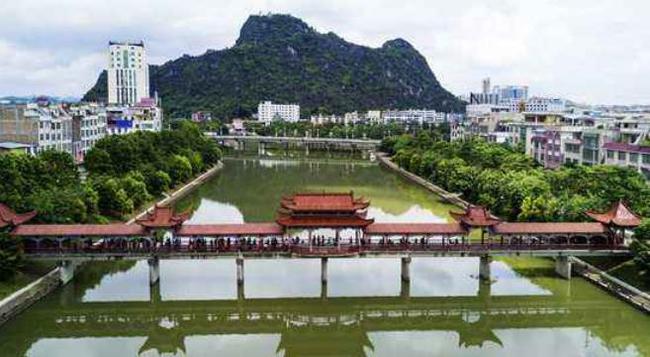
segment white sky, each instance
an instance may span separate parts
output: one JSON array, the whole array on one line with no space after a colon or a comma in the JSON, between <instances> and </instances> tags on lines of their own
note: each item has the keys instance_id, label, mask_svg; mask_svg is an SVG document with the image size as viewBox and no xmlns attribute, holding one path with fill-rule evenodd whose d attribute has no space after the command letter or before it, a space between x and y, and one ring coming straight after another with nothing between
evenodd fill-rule
<instances>
[{"instance_id":1,"label":"white sky","mask_svg":"<svg viewBox=\"0 0 650 357\"><path fill-rule=\"evenodd\" d=\"M233 45L248 15L268 12L293 14L322 32L332 31L351 42L376 48L388 40L400 37L405 39L424 55L441 83L456 95L480 89L480 79L490 76L493 84L529 84L532 94L562 96L570 99L597 104L650 104L650 0L492 0L486 1L450 0L337 0L319 1L271 0L4 0L0 10L0 96L38 94L81 96L95 81L98 74L106 65L105 51L109 40L145 40L151 64L159 64L185 54L198 55L209 49L221 49Z\"/></svg>"}]
</instances>

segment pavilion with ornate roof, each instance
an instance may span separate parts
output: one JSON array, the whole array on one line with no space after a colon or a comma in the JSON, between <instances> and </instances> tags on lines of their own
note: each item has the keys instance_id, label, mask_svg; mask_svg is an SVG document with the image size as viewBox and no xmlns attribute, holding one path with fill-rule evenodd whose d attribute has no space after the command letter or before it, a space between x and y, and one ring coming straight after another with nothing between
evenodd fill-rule
<instances>
[{"instance_id":1,"label":"pavilion with ornate roof","mask_svg":"<svg viewBox=\"0 0 650 357\"><path fill-rule=\"evenodd\" d=\"M181 226L190 216L190 212L187 212L176 214L173 207L160 205L156 204L151 212L147 211L145 215L141 218L136 219L136 223L150 230L163 229L173 229L175 230Z\"/></svg>"},{"instance_id":2,"label":"pavilion with ornate roof","mask_svg":"<svg viewBox=\"0 0 650 357\"><path fill-rule=\"evenodd\" d=\"M7 227L11 227L10 228L18 226L32 219L37 215L36 211L27 212L27 213L18 214L10 208L4 204L0 202L0 229Z\"/></svg>"},{"instance_id":3,"label":"pavilion with ornate roof","mask_svg":"<svg viewBox=\"0 0 650 357\"><path fill-rule=\"evenodd\" d=\"M375 221L366 217L369 202L363 198L355 198L353 192L347 193L299 193L282 198L276 223L285 229L308 229L306 230L325 228L334 229L337 233L342 229L353 229L359 231L371 224Z\"/></svg>"},{"instance_id":4,"label":"pavilion with ornate roof","mask_svg":"<svg viewBox=\"0 0 650 357\"><path fill-rule=\"evenodd\" d=\"M458 212L450 211L450 215L468 231L474 228L481 228L481 242L484 243L484 236L487 229L496 226L503 221L490 213L485 207L470 205L462 213Z\"/></svg>"},{"instance_id":5,"label":"pavilion with ornate roof","mask_svg":"<svg viewBox=\"0 0 650 357\"><path fill-rule=\"evenodd\" d=\"M608 211L599 213L600 212L587 211L586 215L598 222L608 227L616 235L617 231L619 232L617 239L623 240L626 229L633 229L637 227L641 224L642 219L636 214L620 199L618 202L614 203Z\"/></svg>"}]
</instances>

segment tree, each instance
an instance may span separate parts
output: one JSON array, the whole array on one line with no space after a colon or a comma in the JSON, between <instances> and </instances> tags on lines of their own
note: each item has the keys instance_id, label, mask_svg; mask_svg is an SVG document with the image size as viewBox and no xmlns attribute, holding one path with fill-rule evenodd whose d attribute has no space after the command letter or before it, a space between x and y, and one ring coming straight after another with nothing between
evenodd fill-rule
<instances>
[{"instance_id":1,"label":"tree","mask_svg":"<svg viewBox=\"0 0 650 357\"><path fill-rule=\"evenodd\" d=\"M86 169L90 172L97 174L112 174L114 171L110 155L106 150L97 147L93 147L85 156L84 161L84 165Z\"/></svg>"},{"instance_id":2,"label":"tree","mask_svg":"<svg viewBox=\"0 0 650 357\"><path fill-rule=\"evenodd\" d=\"M645 218L642 222L634 231L634 237L638 240L645 242L646 242L650 241L650 218Z\"/></svg>"},{"instance_id":3,"label":"tree","mask_svg":"<svg viewBox=\"0 0 650 357\"><path fill-rule=\"evenodd\" d=\"M16 240L11 238L7 232L0 232L0 281L6 281L13 278L20 267L22 267L23 259L19 246Z\"/></svg>"},{"instance_id":4,"label":"tree","mask_svg":"<svg viewBox=\"0 0 650 357\"><path fill-rule=\"evenodd\" d=\"M120 180L120 185L130 199L132 200L134 207L138 207L145 203L151 199L151 197L147 190L147 185L146 185L144 176L138 172L132 172Z\"/></svg>"},{"instance_id":5,"label":"tree","mask_svg":"<svg viewBox=\"0 0 650 357\"><path fill-rule=\"evenodd\" d=\"M173 183L176 184L187 181L192 175L192 167L189 160L185 157L181 155L174 155L171 159L168 171Z\"/></svg>"}]
</instances>

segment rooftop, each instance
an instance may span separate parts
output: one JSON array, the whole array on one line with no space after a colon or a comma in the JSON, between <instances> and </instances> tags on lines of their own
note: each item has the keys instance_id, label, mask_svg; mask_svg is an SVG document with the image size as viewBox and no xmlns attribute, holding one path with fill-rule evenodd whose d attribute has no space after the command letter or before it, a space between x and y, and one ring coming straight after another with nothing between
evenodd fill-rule
<instances>
[{"instance_id":1,"label":"rooftop","mask_svg":"<svg viewBox=\"0 0 650 357\"><path fill-rule=\"evenodd\" d=\"M354 198L353 192L345 193L326 193L298 193L292 196L284 197L281 202L281 207L292 212L319 211L325 212L340 211L345 211L352 212L365 209L369 206L369 201L366 201L362 198Z\"/></svg>"},{"instance_id":2,"label":"rooftop","mask_svg":"<svg viewBox=\"0 0 650 357\"><path fill-rule=\"evenodd\" d=\"M37 213L36 211L20 214L15 213L12 209L5 205L0 202L0 229L9 226L17 226L26 222L30 220L35 217Z\"/></svg>"},{"instance_id":3,"label":"rooftop","mask_svg":"<svg viewBox=\"0 0 650 357\"><path fill-rule=\"evenodd\" d=\"M637 227L641 222L641 217L638 216L621 201L620 201L611 206L609 211L600 213L591 211L585 212L589 217L605 225L612 225L620 227Z\"/></svg>"},{"instance_id":4,"label":"rooftop","mask_svg":"<svg viewBox=\"0 0 650 357\"><path fill-rule=\"evenodd\" d=\"M493 226L501 222L501 220L495 216L490 213L485 207L471 205L466 208L465 212L462 213L450 211L450 215L457 221L471 227L486 227Z\"/></svg>"},{"instance_id":5,"label":"rooftop","mask_svg":"<svg viewBox=\"0 0 650 357\"><path fill-rule=\"evenodd\" d=\"M171 207L155 205L152 212L147 212L145 216L136 220L139 225L149 228L168 228L175 227L180 225L189 218L189 211L181 214L175 214L174 209Z\"/></svg>"}]
</instances>

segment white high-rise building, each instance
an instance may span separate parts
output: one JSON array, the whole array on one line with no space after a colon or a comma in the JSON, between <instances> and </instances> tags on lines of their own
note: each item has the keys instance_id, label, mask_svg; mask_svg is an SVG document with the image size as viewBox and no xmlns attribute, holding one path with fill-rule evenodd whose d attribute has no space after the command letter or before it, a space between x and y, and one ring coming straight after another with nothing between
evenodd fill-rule
<instances>
[{"instance_id":1,"label":"white high-rise building","mask_svg":"<svg viewBox=\"0 0 650 357\"><path fill-rule=\"evenodd\" d=\"M127 105L131 105L141 101L144 98L150 98L149 71L144 43L109 42L108 63L108 101L110 104Z\"/></svg>"},{"instance_id":2,"label":"white high-rise building","mask_svg":"<svg viewBox=\"0 0 650 357\"><path fill-rule=\"evenodd\" d=\"M289 122L296 122L300 120L300 106L295 104L275 104L269 101L260 102L258 106L258 120L267 124L271 123L274 120L281 120Z\"/></svg>"}]
</instances>

